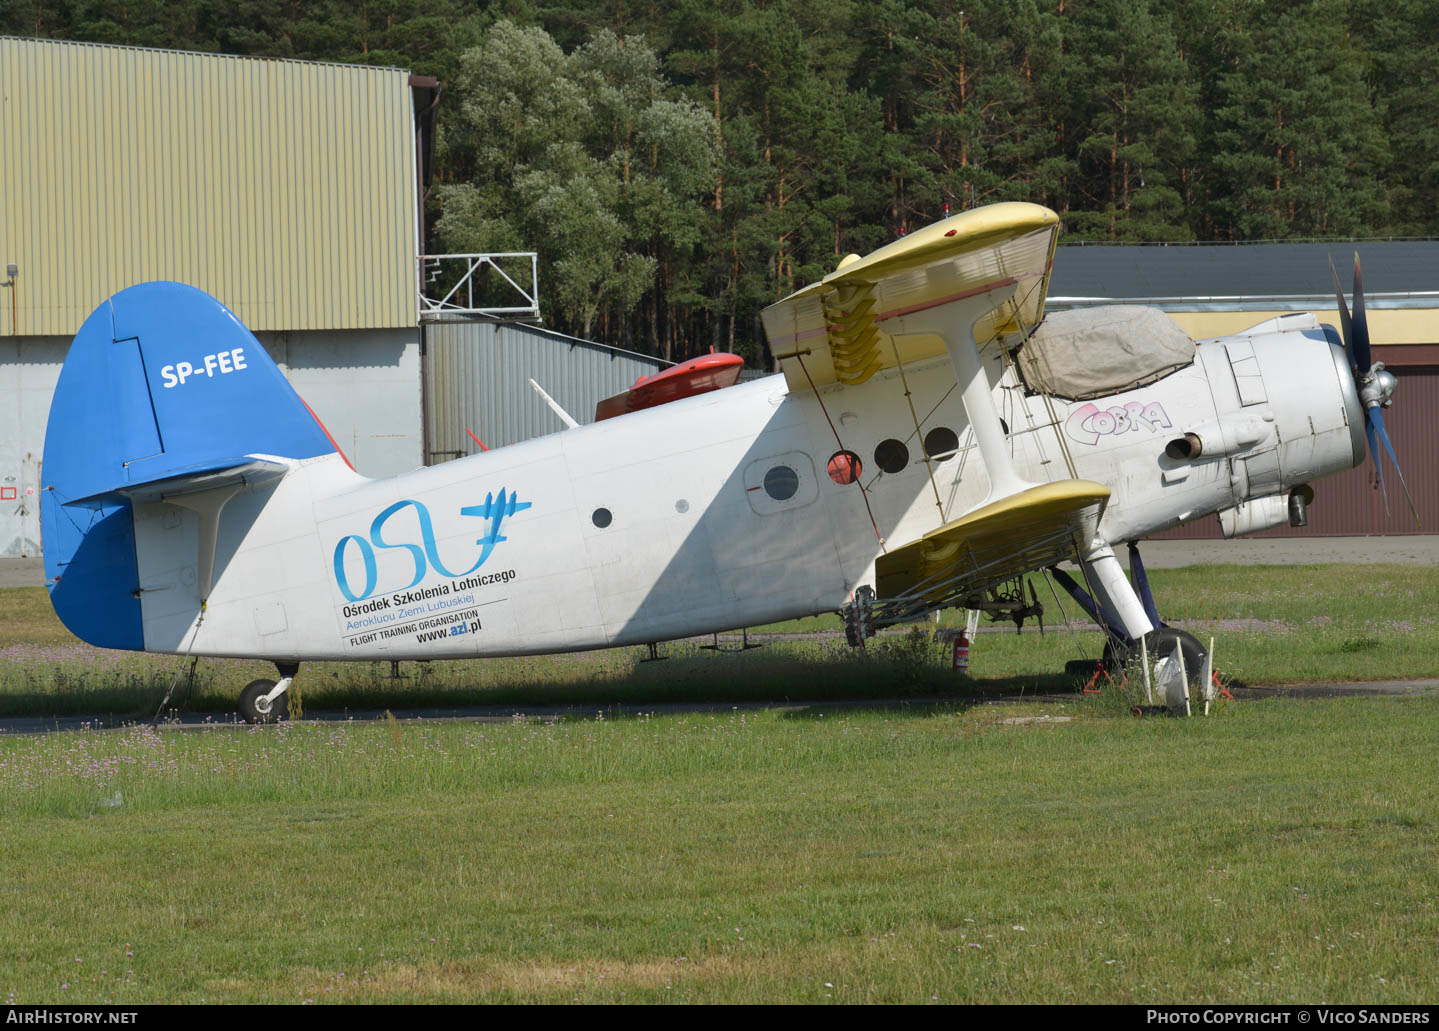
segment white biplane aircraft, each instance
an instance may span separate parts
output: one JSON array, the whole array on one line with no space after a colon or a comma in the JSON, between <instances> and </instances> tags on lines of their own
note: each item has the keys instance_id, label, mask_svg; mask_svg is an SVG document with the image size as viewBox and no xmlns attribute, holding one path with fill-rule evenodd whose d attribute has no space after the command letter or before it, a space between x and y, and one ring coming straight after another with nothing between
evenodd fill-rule
<instances>
[{"instance_id":1,"label":"white biplane aircraft","mask_svg":"<svg viewBox=\"0 0 1439 1031\"><path fill-rule=\"evenodd\" d=\"M1340 293L1344 338L1306 313L1269 320L1240 335L1194 343L1161 313L1128 307L1044 314L1059 217L1036 204L1006 203L957 214L874 251L767 309L762 318L782 375L714 390L384 480L358 475L253 337L221 303L181 283L142 283L102 303L77 334L57 386L46 435L42 516L47 578L55 610L76 636L101 647L273 660L281 678L246 686L239 707L251 722L283 716L287 690L302 660L418 660L556 652L650 643L839 609L851 641L949 605L1021 621L1038 610L1018 577L1077 559L1089 589L1060 577L1123 649L1143 640L1151 655L1183 649L1186 669L1197 675L1203 656L1197 640L1161 624L1135 551L1128 580L1113 548L1216 511L1229 535L1303 521L1311 480L1358 465L1377 434L1393 455L1381 415L1396 382L1371 361L1357 269L1353 325Z\"/></svg>"}]
</instances>

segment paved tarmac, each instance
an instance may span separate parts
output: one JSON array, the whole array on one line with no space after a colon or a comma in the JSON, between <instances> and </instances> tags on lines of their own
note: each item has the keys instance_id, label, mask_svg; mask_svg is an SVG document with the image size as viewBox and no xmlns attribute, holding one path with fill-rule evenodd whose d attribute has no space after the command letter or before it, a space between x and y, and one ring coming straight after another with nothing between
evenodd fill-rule
<instances>
[{"instance_id":1,"label":"paved tarmac","mask_svg":"<svg viewBox=\"0 0 1439 1031\"><path fill-rule=\"evenodd\" d=\"M1439 565L1439 534L1417 534L1400 536L1266 538L1256 539L1183 541L1145 541L1140 548L1146 568L1153 569L1209 564L1288 565L1326 563ZM1127 566L1127 548L1115 548Z\"/></svg>"},{"instance_id":2,"label":"paved tarmac","mask_svg":"<svg viewBox=\"0 0 1439 1031\"><path fill-rule=\"evenodd\" d=\"M1155 569L1207 564L1277 565L1324 563L1366 564L1385 563L1431 565L1439 564L1439 534L1397 536L1284 538L1270 539L1183 541L1150 541L1143 544L1142 554L1146 568ZM0 558L0 587L44 586L43 560L36 558ZM1128 565L1127 548L1117 548L1122 562Z\"/></svg>"},{"instance_id":3,"label":"paved tarmac","mask_svg":"<svg viewBox=\"0 0 1439 1031\"><path fill-rule=\"evenodd\" d=\"M32 558L0 558L0 588L35 586L44 586L45 580L43 561L39 556Z\"/></svg>"}]
</instances>

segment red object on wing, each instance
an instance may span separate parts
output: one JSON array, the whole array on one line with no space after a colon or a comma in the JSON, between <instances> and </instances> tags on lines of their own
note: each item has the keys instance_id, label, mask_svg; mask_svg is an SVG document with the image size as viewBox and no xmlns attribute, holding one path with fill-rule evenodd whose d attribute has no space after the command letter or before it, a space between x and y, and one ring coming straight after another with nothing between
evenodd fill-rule
<instances>
[{"instance_id":1,"label":"red object on wing","mask_svg":"<svg viewBox=\"0 0 1439 1031\"><path fill-rule=\"evenodd\" d=\"M717 353L694 358L649 377L641 377L629 390L598 402L596 410L596 422L734 385L737 381L744 362L742 357L729 353Z\"/></svg>"}]
</instances>

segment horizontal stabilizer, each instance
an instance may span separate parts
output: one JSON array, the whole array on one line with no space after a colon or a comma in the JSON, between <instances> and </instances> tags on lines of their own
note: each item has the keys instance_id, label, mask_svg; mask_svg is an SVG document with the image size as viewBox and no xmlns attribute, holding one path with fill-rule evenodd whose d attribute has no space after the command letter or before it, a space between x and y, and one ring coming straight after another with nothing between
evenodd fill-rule
<instances>
[{"instance_id":1,"label":"horizontal stabilizer","mask_svg":"<svg viewBox=\"0 0 1439 1031\"><path fill-rule=\"evenodd\" d=\"M984 506L878 558L876 565L876 589L879 600L912 606L915 613L937 606L955 604L966 596L1013 577L1075 556L1079 542L1092 537L1110 493L1107 487L1091 481L1068 480L1031 487Z\"/></svg>"},{"instance_id":2,"label":"horizontal stabilizer","mask_svg":"<svg viewBox=\"0 0 1439 1031\"><path fill-rule=\"evenodd\" d=\"M154 502L231 486L253 486L279 478L287 472L289 467L282 463L246 456L201 463L187 469L176 470L154 480L115 484L90 496L64 502L70 506L92 506L119 494L133 502Z\"/></svg>"}]
</instances>

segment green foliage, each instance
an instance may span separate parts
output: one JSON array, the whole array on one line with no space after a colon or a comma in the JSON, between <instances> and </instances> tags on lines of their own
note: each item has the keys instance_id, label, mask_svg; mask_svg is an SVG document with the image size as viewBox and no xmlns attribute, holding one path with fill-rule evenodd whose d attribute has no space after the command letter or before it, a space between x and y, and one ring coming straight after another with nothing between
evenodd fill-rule
<instances>
[{"instance_id":1,"label":"green foliage","mask_svg":"<svg viewBox=\"0 0 1439 1031\"><path fill-rule=\"evenodd\" d=\"M659 0L641 5L614 0L383 0L235 0L15 0L0 7L0 33L232 53L398 65L441 78L440 145L430 212L434 244L453 249L539 250L546 317L555 326L679 359L716 345L764 361L759 309L830 270L845 253L866 251L952 210L1017 198L1051 205L1078 238L1126 241L1240 240L1439 233L1439 79L1439 8L1429 0L1064 0Z\"/></svg>"},{"instance_id":2,"label":"green foliage","mask_svg":"<svg viewBox=\"0 0 1439 1031\"><path fill-rule=\"evenodd\" d=\"M1345 31L1346 4L1328 0L1294 0L1266 7L1261 19L1256 8L1224 40L1228 68L1220 76L1220 107L1215 113L1215 218L1236 239L1273 239L1369 233L1388 220L1381 175L1389 159L1368 85L1362 79L1366 57Z\"/></svg>"},{"instance_id":3,"label":"green foliage","mask_svg":"<svg viewBox=\"0 0 1439 1031\"><path fill-rule=\"evenodd\" d=\"M679 265L699 241L702 211L693 200L708 190L714 164L713 131L707 115L693 103L668 97L658 58L640 38L621 38L604 29L568 56L544 31L500 20L460 60L455 116L444 132L442 155L463 180L440 187L442 214L435 229L443 247L455 251L537 248L546 262L542 284L551 308L588 337L601 315L625 316L654 284L661 257Z\"/></svg>"},{"instance_id":4,"label":"green foliage","mask_svg":"<svg viewBox=\"0 0 1439 1031\"><path fill-rule=\"evenodd\" d=\"M1078 88L1071 91L1073 123L1088 130L1078 142L1076 157L1085 196L1083 210L1070 214L1070 230L1081 236L1128 240L1172 240L1185 238L1182 197L1175 187L1194 152L1199 116L1196 90L1170 25L1167 7L1129 0L1093 0L1071 19L1065 41L1077 56L1069 63Z\"/></svg>"}]
</instances>

